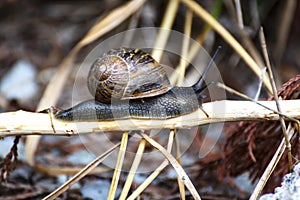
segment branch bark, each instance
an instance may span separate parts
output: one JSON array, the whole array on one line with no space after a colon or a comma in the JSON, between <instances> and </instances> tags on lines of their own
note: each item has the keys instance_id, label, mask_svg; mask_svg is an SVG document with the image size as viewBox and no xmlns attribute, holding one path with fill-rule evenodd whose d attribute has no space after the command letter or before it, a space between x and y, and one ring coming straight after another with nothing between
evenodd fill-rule
<instances>
[{"instance_id":1,"label":"branch bark","mask_svg":"<svg viewBox=\"0 0 300 200\"><path fill-rule=\"evenodd\" d=\"M209 114L209 118L200 110L187 115L165 120L134 119L130 119L111 121L89 122L68 122L56 120L54 118L53 122L56 132L54 134L50 121L50 116L47 114L22 111L10 112L0 114L0 137L20 135L43 135L66 136L77 135L78 133L83 134L95 132L112 131L146 130L159 129L191 128L191 127L205 124L229 121L256 120L278 120L279 116L270 110L264 108L252 102L246 101L233 101L225 100L205 103L203 105L204 110ZM300 100L281 100L280 104L283 114L300 120ZM273 101L258 101L268 107L276 110L276 103Z\"/></svg>"}]
</instances>

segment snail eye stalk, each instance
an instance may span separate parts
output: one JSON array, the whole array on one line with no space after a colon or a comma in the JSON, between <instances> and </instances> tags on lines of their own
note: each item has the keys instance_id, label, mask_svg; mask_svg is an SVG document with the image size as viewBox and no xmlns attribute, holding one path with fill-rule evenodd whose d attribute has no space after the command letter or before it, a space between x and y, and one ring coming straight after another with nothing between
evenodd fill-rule
<instances>
[{"instance_id":1,"label":"snail eye stalk","mask_svg":"<svg viewBox=\"0 0 300 200\"><path fill-rule=\"evenodd\" d=\"M202 91L206 89L207 87L208 86L203 86L204 80L206 78L207 74L211 67L218 53L222 47L221 46L217 46L219 47L217 48L209 62L202 75L199 79L192 87L195 92L195 93L200 95Z\"/></svg>"}]
</instances>

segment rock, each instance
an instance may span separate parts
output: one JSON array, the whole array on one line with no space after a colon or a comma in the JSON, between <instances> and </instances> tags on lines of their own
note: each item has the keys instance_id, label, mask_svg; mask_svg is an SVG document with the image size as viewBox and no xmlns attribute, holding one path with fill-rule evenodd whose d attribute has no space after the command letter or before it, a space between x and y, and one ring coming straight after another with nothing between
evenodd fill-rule
<instances>
[{"instance_id":1,"label":"rock","mask_svg":"<svg viewBox=\"0 0 300 200\"><path fill-rule=\"evenodd\" d=\"M36 80L35 82L36 71L33 65L26 61L21 60L16 63L9 72L5 75L1 81L0 86L0 93L6 97L8 99L16 99L22 101L28 100L29 99L33 97L36 93L38 88L37 85Z\"/></svg>"},{"instance_id":2,"label":"rock","mask_svg":"<svg viewBox=\"0 0 300 200\"><path fill-rule=\"evenodd\" d=\"M275 188L275 193L271 194L266 194L260 197L260 200L299 200L300 198L300 163L299 163L295 165L293 169L293 172L284 176L280 187Z\"/></svg>"}]
</instances>

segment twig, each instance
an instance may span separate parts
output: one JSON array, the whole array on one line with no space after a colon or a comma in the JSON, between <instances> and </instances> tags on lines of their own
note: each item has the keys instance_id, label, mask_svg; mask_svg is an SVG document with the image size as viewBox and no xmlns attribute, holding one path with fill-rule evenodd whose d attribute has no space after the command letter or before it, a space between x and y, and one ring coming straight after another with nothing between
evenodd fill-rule
<instances>
[{"instance_id":1,"label":"twig","mask_svg":"<svg viewBox=\"0 0 300 200\"><path fill-rule=\"evenodd\" d=\"M135 13L131 16L130 21L128 25L127 30L129 30L137 28L140 16L143 11L142 7L141 9L140 9ZM129 31L125 33L125 37L124 37L122 46L126 46L126 44L131 44L132 42L133 37L134 39L134 32Z\"/></svg>"},{"instance_id":2,"label":"twig","mask_svg":"<svg viewBox=\"0 0 300 200\"><path fill-rule=\"evenodd\" d=\"M268 68L264 67L262 70L261 75L259 81L258 88L256 94L254 98L254 100L258 101L260 94L262 86L263 77L265 76L266 70Z\"/></svg>"},{"instance_id":3,"label":"twig","mask_svg":"<svg viewBox=\"0 0 300 200\"><path fill-rule=\"evenodd\" d=\"M0 137L20 135L38 135L69 136L94 132L111 131L141 130L164 129L187 128L210 123L214 123L228 121L256 120L279 120L279 116L273 112L252 102L246 101L235 101L223 100L225 101L220 101L204 103L203 108L210 116L208 119L200 109L197 111L183 116L165 120L131 119L111 121L93 122L69 122L53 120L56 131L54 134L49 121L49 114L20 111L3 113L0 114ZM290 118L300 118L300 100L280 100L279 102L283 113ZM276 111L276 105L274 101L259 101L257 102Z\"/></svg>"},{"instance_id":4,"label":"twig","mask_svg":"<svg viewBox=\"0 0 300 200\"><path fill-rule=\"evenodd\" d=\"M250 4L250 13L252 21L251 22L252 26L254 30L257 30L261 24L260 19L258 7L258 2L256 1L251 1L249 2Z\"/></svg>"},{"instance_id":5,"label":"twig","mask_svg":"<svg viewBox=\"0 0 300 200\"><path fill-rule=\"evenodd\" d=\"M169 163L167 159L166 159L153 171L141 185L135 190L133 192L127 199L128 200L133 200L137 198L153 181L162 171L166 167L167 167ZM170 154L172 149L174 137L175 136L175 132L172 128L172 130L170 130L168 142L167 149L167 150Z\"/></svg>"},{"instance_id":6,"label":"twig","mask_svg":"<svg viewBox=\"0 0 300 200\"><path fill-rule=\"evenodd\" d=\"M208 24L206 24L203 29L201 33L197 36L196 41L198 42L194 42L191 46L188 51L187 57L185 57L188 62L183 63L185 64L184 68L186 68L190 61L191 62L193 60L199 51L200 48L206 38L211 31L211 26ZM216 18L220 15L222 6L222 0L219 0L215 1L212 11L212 16ZM180 68L178 67L177 66L175 70L170 77L170 81L174 86L175 84L173 83L176 83L177 77L180 72ZM189 12L191 12L190 10Z\"/></svg>"},{"instance_id":7,"label":"twig","mask_svg":"<svg viewBox=\"0 0 300 200\"><path fill-rule=\"evenodd\" d=\"M43 199L44 200L52 200L56 198L64 192L69 188L75 183L77 182L85 176L92 170L97 166L109 155L118 147L120 146L120 143L118 143L111 148L101 155L97 157L97 158L87 165L79 172L66 182L65 183Z\"/></svg>"},{"instance_id":8,"label":"twig","mask_svg":"<svg viewBox=\"0 0 300 200\"><path fill-rule=\"evenodd\" d=\"M124 159L126 151L128 140L128 132L124 132L123 135L121 142L121 143L118 156L116 165L114 169L114 172L110 187L109 193L107 198L108 200L112 200L115 199L115 195L117 188L120 176L122 169Z\"/></svg>"},{"instance_id":9,"label":"twig","mask_svg":"<svg viewBox=\"0 0 300 200\"><path fill-rule=\"evenodd\" d=\"M263 61L261 57L259 52L253 43L248 32L244 29L244 25L243 18L242 10L240 2L240 0L235 0L235 4L237 16L238 24L239 24L239 28L238 32L245 47L249 52L258 65L258 66L262 67L263 65ZM232 7L234 7L233 4ZM231 2L230 0L229 3Z\"/></svg>"},{"instance_id":10,"label":"twig","mask_svg":"<svg viewBox=\"0 0 300 200\"><path fill-rule=\"evenodd\" d=\"M71 167L63 166L51 166L44 164L46 165L40 164L36 164L38 165L35 165L34 169L39 172L42 173L46 174L50 176L57 176L61 175L72 176L79 172L85 166L79 167L81 166L69 166ZM104 173L112 171L112 169L108 167L99 166L90 171L89 174L97 174Z\"/></svg>"},{"instance_id":11,"label":"twig","mask_svg":"<svg viewBox=\"0 0 300 200\"><path fill-rule=\"evenodd\" d=\"M216 86L225 90L228 92L229 92L243 98L244 99L253 102L262 107L274 112L274 113L284 117L290 120L298 123L297 120L286 115L281 112L277 111L277 109L275 109L268 107L267 106L262 104L258 101L257 101L238 91L225 85L224 84L219 82L215 83L216 82L211 82L211 84L215 84Z\"/></svg>"},{"instance_id":12,"label":"twig","mask_svg":"<svg viewBox=\"0 0 300 200\"><path fill-rule=\"evenodd\" d=\"M176 146L176 158L179 164L182 165L181 155L180 144L179 139L178 141L177 134L175 138ZM185 200L186 198L185 199L186 194L185 193L185 189L184 185L180 179L180 177L177 177L177 180L180 194L180 198L181 200ZM175 133L175 130L174 131Z\"/></svg>"},{"instance_id":13,"label":"twig","mask_svg":"<svg viewBox=\"0 0 300 200\"><path fill-rule=\"evenodd\" d=\"M274 79L273 74L268 56L266 43L264 35L263 28L261 27L260 31L260 35L261 43L263 51L263 54L265 58L267 67L269 73L268 73L270 77L272 89L274 94L274 97L278 111L282 113L281 108L279 102L277 91ZM286 146L288 153L288 159L289 169L291 172L292 168L292 160L291 145L289 141L288 136L286 131L286 127L285 122L282 116L280 116L280 121L286 144Z\"/></svg>"},{"instance_id":14,"label":"twig","mask_svg":"<svg viewBox=\"0 0 300 200\"><path fill-rule=\"evenodd\" d=\"M203 8L196 2L191 0L181 0L185 5L191 9L194 13L200 17L205 21L225 40L246 63L253 71L259 78L261 71L261 70L259 66L258 65L248 53L234 37L218 22ZM264 86L265 84L267 90L271 92L272 91L271 86L269 80L265 78L264 81Z\"/></svg>"},{"instance_id":15,"label":"twig","mask_svg":"<svg viewBox=\"0 0 300 200\"><path fill-rule=\"evenodd\" d=\"M126 199L127 196L132 184L134 177L137 172L138 167L141 161L146 144L146 141L143 139L141 139L137 152L136 152L134 160L131 167L127 178L119 198L119 200L123 200Z\"/></svg>"},{"instance_id":16,"label":"twig","mask_svg":"<svg viewBox=\"0 0 300 200\"><path fill-rule=\"evenodd\" d=\"M258 197L263 189L265 185L275 168L282 156L285 151L286 147L286 143L284 138L283 138L272 159L266 168L263 174L260 178L254 190L251 195L250 200L254 200L258 199ZM288 128L288 138L289 140L292 138L294 131L294 127L293 129L291 125Z\"/></svg>"},{"instance_id":17,"label":"twig","mask_svg":"<svg viewBox=\"0 0 300 200\"><path fill-rule=\"evenodd\" d=\"M297 6L297 0L288 0L290 1L286 1L280 2L285 4L283 9L281 11L281 15L280 19L281 19L278 25L279 28L277 34L277 40L274 50L274 54L275 62L278 66L280 64L283 53L286 49L286 46L287 40L289 36L290 30Z\"/></svg>"},{"instance_id":18,"label":"twig","mask_svg":"<svg viewBox=\"0 0 300 200\"><path fill-rule=\"evenodd\" d=\"M201 198L196 189L192 183L190 179L182 167L172 155L164 148L158 143L147 135L142 133L141 132L141 136L154 147L158 149L168 160L171 164L177 173L177 174L181 179L181 180L187 188L191 193L191 194L195 200L201 200Z\"/></svg>"},{"instance_id":19,"label":"twig","mask_svg":"<svg viewBox=\"0 0 300 200\"><path fill-rule=\"evenodd\" d=\"M179 0L169 0L160 28L162 28L158 33L155 43L153 48L152 57L159 62L162 56L163 52L162 50L165 49L166 44L169 36L170 31L165 31L171 29L176 15L177 9L178 11Z\"/></svg>"},{"instance_id":20,"label":"twig","mask_svg":"<svg viewBox=\"0 0 300 200\"><path fill-rule=\"evenodd\" d=\"M235 0L236 10L238 23L241 30L245 29L244 28L243 18L242 11L241 7L240 0Z\"/></svg>"},{"instance_id":21,"label":"twig","mask_svg":"<svg viewBox=\"0 0 300 200\"><path fill-rule=\"evenodd\" d=\"M189 9L187 9L186 12L184 30L184 35L182 43L182 48L180 60L179 66L176 67L180 69L180 71L178 75L177 73L178 81L178 86L183 86L184 79L185 75L186 67L188 62L187 61L187 56L188 52L191 33L192 26L193 12Z\"/></svg>"}]
</instances>

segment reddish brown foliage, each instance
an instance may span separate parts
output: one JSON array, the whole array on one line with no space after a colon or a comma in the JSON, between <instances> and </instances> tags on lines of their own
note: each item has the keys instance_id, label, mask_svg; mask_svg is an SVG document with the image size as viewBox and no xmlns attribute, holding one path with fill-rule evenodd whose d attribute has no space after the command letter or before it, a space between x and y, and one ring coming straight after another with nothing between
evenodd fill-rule
<instances>
[{"instance_id":1,"label":"reddish brown foliage","mask_svg":"<svg viewBox=\"0 0 300 200\"><path fill-rule=\"evenodd\" d=\"M283 135L280 124L279 122L239 122L230 124L227 128L227 140L224 146L224 151L223 164L219 170L222 177L231 177L239 175L247 171L250 172L250 178L254 181L258 179L263 173L266 167L270 161L282 139ZM300 99L300 75L297 75L282 86L282 87L278 92L279 97L286 100L289 99ZM285 153L269 180L265 190L273 190L281 181L281 179L288 171L287 153ZM291 141L292 149L292 154L296 162L299 159L300 147L297 134L295 134ZM274 97L271 97L267 100L273 100Z\"/></svg>"},{"instance_id":2,"label":"reddish brown foliage","mask_svg":"<svg viewBox=\"0 0 300 200\"><path fill-rule=\"evenodd\" d=\"M20 136L16 136L14 142L14 143L10 151L2 161L1 164L1 169L0 182L4 181L2 180L8 181L9 179L10 174L11 170L13 170L16 164L18 156L18 150L17 146L21 137Z\"/></svg>"}]
</instances>

